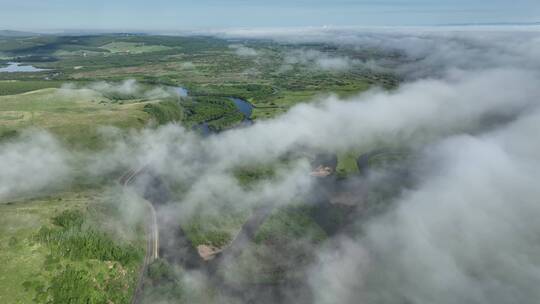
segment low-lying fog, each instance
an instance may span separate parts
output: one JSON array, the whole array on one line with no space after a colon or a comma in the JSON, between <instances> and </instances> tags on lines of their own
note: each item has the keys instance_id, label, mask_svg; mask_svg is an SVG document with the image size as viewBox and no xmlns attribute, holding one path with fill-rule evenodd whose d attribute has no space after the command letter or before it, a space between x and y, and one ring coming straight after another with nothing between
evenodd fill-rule
<instances>
[{"instance_id":1,"label":"low-lying fog","mask_svg":"<svg viewBox=\"0 0 540 304\"><path fill-rule=\"evenodd\" d=\"M239 165L269 163L300 148L321 152L375 149L386 146L404 146L417 153L411 168L415 183L403 188L385 213L356 223L364 233L337 235L316 249L317 262L309 267L310 298L316 303L538 303L540 299L540 186L540 59L540 32L533 28L516 30L502 29L478 30L420 30L372 31L325 29L269 31L234 31L217 34L242 38L267 38L289 42L323 42L355 48L372 48L400 52L409 60L394 68L405 80L396 90L388 91L376 88L344 101L335 96L326 97L308 104L299 104L282 116L204 138L176 124L130 132L102 128L109 145L105 150L94 153L69 151L53 136L44 131L27 130L21 137L0 144L0 199L34 195L68 186L73 177L82 174L99 177L121 169L145 166L171 183L189 185L183 200L172 204L168 212L186 215L200 202L215 202L216 206L227 204L243 208L262 202L286 204L309 193L313 184L308 163L300 159L270 180L261 182L250 190L241 187L230 172ZM253 57L265 55L237 44L234 48L240 55ZM324 57L326 63L343 67L338 61ZM93 89L111 89L109 85L101 84ZM128 90L130 83L120 90Z\"/></svg>"}]
</instances>

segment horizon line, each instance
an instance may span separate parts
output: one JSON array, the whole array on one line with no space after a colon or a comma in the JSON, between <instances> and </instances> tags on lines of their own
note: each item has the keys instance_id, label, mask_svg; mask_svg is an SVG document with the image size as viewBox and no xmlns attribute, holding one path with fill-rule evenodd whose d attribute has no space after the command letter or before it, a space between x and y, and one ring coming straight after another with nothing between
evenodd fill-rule
<instances>
[{"instance_id":1,"label":"horizon line","mask_svg":"<svg viewBox=\"0 0 540 304\"><path fill-rule=\"evenodd\" d=\"M189 32L208 32L240 30L257 30L280 29L294 30L295 29L368 29L401 28L441 28L464 27L506 27L504 26L515 27L540 26L540 21L535 22L479 22L432 24L416 25L322 25L290 26L285 27L273 26L230 27L200 27L177 29L150 29L123 28L125 29L118 28L102 29L80 28L37 29L9 28L0 28L0 32L8 32L34 34L61 34L65 33L110 34L118 33L119 34L153 34L162 35L163 32L170 33L175 33L179 34Z\"/></svg>"}]
</instances>

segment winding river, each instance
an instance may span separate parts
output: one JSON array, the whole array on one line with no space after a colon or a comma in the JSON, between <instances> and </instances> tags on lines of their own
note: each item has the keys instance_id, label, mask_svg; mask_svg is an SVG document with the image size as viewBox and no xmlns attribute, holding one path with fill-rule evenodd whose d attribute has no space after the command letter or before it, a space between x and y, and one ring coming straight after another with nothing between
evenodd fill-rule
<instances>
[{"instance_id":1,"label":"winding river","mask_svg":"<svg viewBox=\"0 0 540 304\"><path fill-rule=\"evenodd\" d=\"M236 106L239 111L243 114L246 119L250 119L253 111L253 105L245 100L239 98L233 97L231 97L232 100Z\"/></svg>"},{"instance_id":2,"label":"winding river","mask_svg":"<svg viewBox=\"0 0 540 304\"><path fill-rule=\"evenodd\" d=\"M254 106L249 102L243 99L236 97L227 97L232 100L236 107L238 111L244 115L244 118L242 122L242 126L247 126L254 124L251 118L253 111ZM212 133L212 130L208 127L208 122L204 122L196 126L202 133L204 135L208 135ZM174 87L174 91L178 94L179 97L189 97L189 90L183 87Z\"/></svg>"}]
</instances>

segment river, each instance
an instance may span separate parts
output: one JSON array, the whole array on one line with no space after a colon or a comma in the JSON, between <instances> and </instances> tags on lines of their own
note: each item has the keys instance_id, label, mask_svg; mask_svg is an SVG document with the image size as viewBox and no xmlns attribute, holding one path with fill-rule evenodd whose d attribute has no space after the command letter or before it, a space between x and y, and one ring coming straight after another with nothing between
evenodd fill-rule
<instances>
[{"instance_id":1,"label":"river","mask_svg":"<svg viewBox=\"0 0 540 304\"><path fill-rule=\"evenodd\" d=\"M248 126L253 124L251 118L253 111L254 106L246 100L236 97L229 97L234 103L238 111L244 115L244 118L242 122L242 126ZM207 122L199 124L196 128L197 128L201 131L203 135L208 135L212 132L209 127ZM174 87L175 92L181 97L189 97L189 90L183 87Z\"/></svg>"},{"instance_id":2,"label":"river","mask_svg":"<svg viewBox=\"0 0 540 304\"><path fill-rule=\"evenodd\" d=\"M233 97L231 98L239 111L243 114L244 114L245 119L250 119L251 116L253 111L253 105L245 100L239 98Z\"/></svg>"}]
</instances>

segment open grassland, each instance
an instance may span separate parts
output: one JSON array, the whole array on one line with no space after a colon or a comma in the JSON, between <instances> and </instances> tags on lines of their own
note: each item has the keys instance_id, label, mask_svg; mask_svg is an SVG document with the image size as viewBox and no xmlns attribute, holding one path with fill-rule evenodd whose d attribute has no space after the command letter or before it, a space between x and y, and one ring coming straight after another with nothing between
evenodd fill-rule
<instances>
[{"instance_id":1,"label":"open grassland","mask_svg":"<svg viewBox=\"0 0 540 304\"><path fill-rule=\"evenodd\" d=\"M12 95L24 93L37 90L48 88L58 88L62 86L63 82L59 81L25 81L7 80L5 81L0 81L0 96L8 95Z\"/></svg>"},{"instance_id":2,"label":"open grassland","mask_svg":"<svg viewBox=\"0 0 540 304\"><path fill-rule=\"evenodd\" d=\"M39 230L41 226L47 224L53 216L68 208L82 208L85 198L77 198L77 195L63 195L63 197L38 199L23 203L15 204L0 204L0 244L1 248L0 252L1 260L4 261L0 278L0 302L5 303L31 303L36 293L25 291L23 283L39 274L48 253L47 249L32 241L33 237ZM69 201L69 206L65 203Z\"/></svg>"},{"instance_id":3,"label":"open grassland","mask_svg":"<svg viewBox=\"0 0 540 304\"><path fill-rule=\"evenodd\" d=\"M116 303L128 303L136 277L145 242L136 237L132 239L119 237L134 227L123 226L118 214L101 190L88 190L79 192L60 193L46 197L22 201L0 203L0 260L4 261L0 278L0 303L104 303L110 300ZM105 229L113 226L104 223L114 223L115 229Z\"/></svg>"},{"instance_id":4,"label":"open grassland","mask_svg":"<svg viewBox=\"0 0 540 304\"><path fill-rule=\"evenodd\" d=\"M88 148L95 148L100 146L99 129L104 126L112 126L122 128L139 128L144 126L151 116L144 110L144 106L150 102L120 102L112 100L93 90L43 89L22 94L4 96L0 96L0 137L12 136L24 129L31 127L49 130L70 145Z\"/></svg>"}]
</instances>

